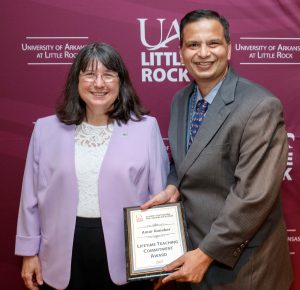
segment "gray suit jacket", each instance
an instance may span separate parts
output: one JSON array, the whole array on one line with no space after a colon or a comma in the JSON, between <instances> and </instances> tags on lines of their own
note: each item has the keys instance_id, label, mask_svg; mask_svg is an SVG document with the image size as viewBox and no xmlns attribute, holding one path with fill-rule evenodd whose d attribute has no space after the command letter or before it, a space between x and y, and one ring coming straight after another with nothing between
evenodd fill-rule
<instances>
[{"instance_id":1,"label":"gray suit jacket","mask_svg":"<svg viewBox=\"0 0 300 290\"><path fill-rule=\"evenodd\" d=\"M280 205L280 188L287 160L288 145L280 100L260 86L240 77L230 68L213 102L209 107L203 122L190 149L186 153L186 132L188 99L193 90L194 84L189 85L176 94L172 104L169 137L174 164L168 182L177 186L181 192L186 214L191 248L199 248L215 259L201 284L192 286L196 289L230 289L283 290L288 289L292 279L291 268L286 232Z\"/></svg>"}]
</instances>

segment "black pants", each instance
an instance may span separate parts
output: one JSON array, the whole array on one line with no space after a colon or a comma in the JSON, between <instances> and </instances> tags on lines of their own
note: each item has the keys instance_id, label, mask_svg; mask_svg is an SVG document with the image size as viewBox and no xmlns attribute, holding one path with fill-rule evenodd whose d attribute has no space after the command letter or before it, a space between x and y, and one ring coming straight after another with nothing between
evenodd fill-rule
<instances>
[{"instance_id":1,"label":"black pants","mask_svg":"<svg viewBox=\"0 0 300 290\"><path fill-rule=\"evenodd\" d=\"M108 268L106 252L101 220L100 218L85 218L77 217L74 239L72 258L71 275L70 282L66 290L142 290L153 289L151 281L143 281L133 282L120 286L113 283L110 277ZM55 289L47 285L43 285L40 289L45 290L51 290Z\"/></svg>"}]
</instances>

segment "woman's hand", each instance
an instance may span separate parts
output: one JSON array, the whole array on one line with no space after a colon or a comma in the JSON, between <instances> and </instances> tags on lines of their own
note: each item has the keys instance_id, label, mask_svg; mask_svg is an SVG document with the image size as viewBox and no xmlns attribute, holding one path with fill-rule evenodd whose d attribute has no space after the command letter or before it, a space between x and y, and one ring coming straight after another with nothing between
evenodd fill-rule
<instances>
[{"instance_id":1,"label":"woman's hand","mask_svg":"<svg viewBox=\"0 0 300 290\"><path fill-rule=\"evenodd\" d=\"M38 290L39 288L38 286L43 284L43 280L42 276L41 269L40 261L38 256L24 256L23 258L23 262L21 274L23 280L26 287L31 290Z\"/></svg>"}]
</instances>

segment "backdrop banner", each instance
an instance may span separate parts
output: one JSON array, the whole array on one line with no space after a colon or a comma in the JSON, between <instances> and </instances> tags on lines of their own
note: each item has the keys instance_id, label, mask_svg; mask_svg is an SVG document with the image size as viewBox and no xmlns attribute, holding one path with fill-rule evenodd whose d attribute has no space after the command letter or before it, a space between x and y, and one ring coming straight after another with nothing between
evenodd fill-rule
<instances>
[{"instance_id":1,"label":"backdrop banner","mask_svg":"<svg viewBox=\"0 0 300 290\"><path fill-rule=\"evenodd\" d=\"M90 0L86 1L76 0L17 0L13 1L3 0L0 8L2 61L0 92L1 115L0 130L1 191L0 198L0 215L1 229L4 234L0 241L0 281L1 289L9 289L20 290L24 288L20 275L22 258L14 256L14 248L18 207L26 155L33 124L37 118L52 114L57 101L61 98L67 73L74 58L80 49L88 43L96 41L109 43L119 51L126 63L133 82L144 104L158 120L165 142L168 147L167 133L171 100L176 91L186 85L190 78L185 68L179 61L179 21L189 11L202 8L217 10L230 21L232 45L232 59L231 64L239 74L262 85L271 91L282 101L288 133L289 147L289 155L283 183L283 205L288 231L288 237L295 278L292 290L300 289L300 143L300 114L296 112L300 107L300 5L299 0L221 0L217 1L199 0L122 0L108 1Z\"/></svg>"}]
</instances>

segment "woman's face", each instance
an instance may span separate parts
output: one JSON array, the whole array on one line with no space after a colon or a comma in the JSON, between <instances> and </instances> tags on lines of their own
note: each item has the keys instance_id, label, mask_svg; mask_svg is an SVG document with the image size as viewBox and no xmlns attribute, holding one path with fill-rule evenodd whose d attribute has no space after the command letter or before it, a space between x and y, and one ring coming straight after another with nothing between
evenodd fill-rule
<instances>
[{"instance_id":1,"label":"woman's face","mask_svg":"<svg viewBox=\"0 0 300 290\"><path fill-rule=\"evenodd\" d=\"M118 73L110 70L105 67L100 61L91 61L88 65L86 70L80 72L79 77L78 89L80 97L84 101L86 105L86 109L87 117L91 114L103 115L112 109L113 105L119 94L120 82L119 83Z\"/></svg>"}]
</instances>

